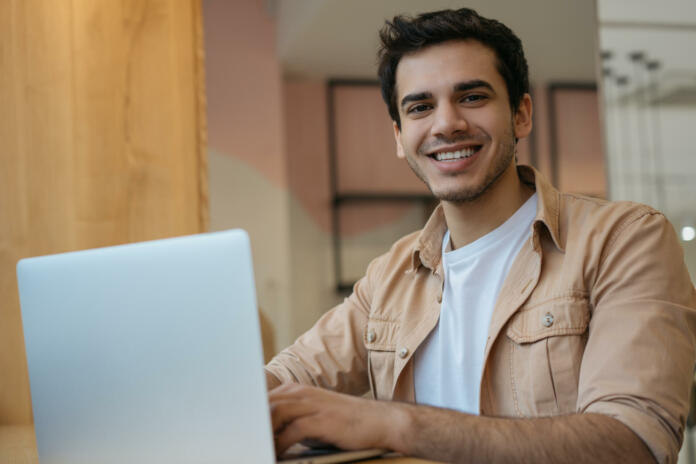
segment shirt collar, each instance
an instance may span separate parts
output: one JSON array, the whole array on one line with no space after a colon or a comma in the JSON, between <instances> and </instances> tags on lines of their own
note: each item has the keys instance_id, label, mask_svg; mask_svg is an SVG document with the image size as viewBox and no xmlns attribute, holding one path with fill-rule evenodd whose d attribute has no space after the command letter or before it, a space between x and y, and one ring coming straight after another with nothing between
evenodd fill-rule
<instances>
[{"instance_id":1,"label":"shirt collar","mask_svg":"<svg viewBox=\"0 0 696 464\"><path fill-rule=\"evenodd\" d=\"M541 226L545 227L554 243L560 251L564 251L565 244L562 240L559 228L559 215L560 193L548 181L545 177L534 168L529 166L518 165L518 176L522 182L536 189L538 199L536 216L533 223L534 246L538 246ZM447 228L443 209L440 203L434 211L421 231L411 255L411 270L415 271L422 265L432 270L437 269L440 263L442 254L442 241Z\"/></svg>"}]
</instances>

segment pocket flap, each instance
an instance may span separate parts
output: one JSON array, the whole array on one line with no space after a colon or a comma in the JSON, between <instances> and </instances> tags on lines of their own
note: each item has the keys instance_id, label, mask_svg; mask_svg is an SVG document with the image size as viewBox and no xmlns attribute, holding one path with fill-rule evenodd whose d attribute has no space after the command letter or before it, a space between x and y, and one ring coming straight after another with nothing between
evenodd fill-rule
<instances>
[{"instance_id":1,"label":"pocket flap","mask_svg":"<svg viewBox=\"0 0 696 464\"><path fill-rule=\"evenodd\" d=\"M399 325L398 321L393 321L374 319L368 319L368 323L363 336L365 345L368 350L385 351L395 351Z\"/></svg>"},{"instance_id":2,"label":"pocket flap","mask_svg":"<svg viewBox=\"0 0 696 464\"><path fill-rule=\"evenodd\" d=\"M508 337L517 343L526 343L535 342L547 337L566 335L579 335L585 332L589 323L589 309L587 300L581 300L564 298L541 304L532 308L524 309L514 315L508 324L506 333Z\"/></svg>"}]
</instances>

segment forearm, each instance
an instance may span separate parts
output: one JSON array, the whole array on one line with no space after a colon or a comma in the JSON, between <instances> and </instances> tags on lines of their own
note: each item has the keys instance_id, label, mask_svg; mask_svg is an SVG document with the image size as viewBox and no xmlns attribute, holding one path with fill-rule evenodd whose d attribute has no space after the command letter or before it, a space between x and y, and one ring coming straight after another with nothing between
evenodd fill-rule
<instances>
[{"instance_id":1,"label":"forearm","mask_svg":"<svg viewBox=\"0 0 696 464\"><path fill-rule=\"evenodd\" d=\"M654 458L642 440L632 431L616 419L601 414L581 414L544 418L522 419L482 417L464 414L449 410L411 405L398 405L395 414L398 432L394 434L392 448L403 454L448 462L501 462L572 463L621 462L654 463Z\"/></svg>"},{"instance_id":2,"label":"forearm","mask_svg":"<svg viewBox=\"0 0 696 464\"><path fill-rule=\"evenodd\" d=\"M366 311L349 299L323 316L313 327L298 338L294 343L277 354L265 367L266 371L278 380L280 384L296 383L315 386L358 395L363 393L369 389L367 370L367 353L362 339L363 329L367 324Z\"/></svg>"}]
</instances>

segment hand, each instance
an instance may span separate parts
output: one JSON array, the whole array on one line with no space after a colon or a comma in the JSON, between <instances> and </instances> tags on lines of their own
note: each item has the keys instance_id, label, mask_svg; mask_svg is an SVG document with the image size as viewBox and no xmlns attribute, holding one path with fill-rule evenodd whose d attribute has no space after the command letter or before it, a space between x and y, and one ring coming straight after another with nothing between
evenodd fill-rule
<instances>
[{"instance_id":1,"label":"hand","mask_svg":"<svg viewBox=\"0 0 696 464\"><path fill-rule=\"evenodd\" d=\"M276 451L279 455L292 445L306 439L312 439L332 444L342 449L348 450L374 448L390 448L391 435L390 431L394 429L396 419L392 417L398 412L398 405L355 397L318 388L296 384L285 384L269 392L269 400L276 447Z\"/></svg>"}]
</instances>

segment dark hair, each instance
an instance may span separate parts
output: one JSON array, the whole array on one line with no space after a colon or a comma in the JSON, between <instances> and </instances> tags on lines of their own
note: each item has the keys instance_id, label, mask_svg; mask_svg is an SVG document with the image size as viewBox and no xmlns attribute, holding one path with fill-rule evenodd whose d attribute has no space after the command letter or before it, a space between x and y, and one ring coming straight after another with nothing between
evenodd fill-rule
<instances>
[{"instance_id":1,"label":"dark hair","mask_svg":"<svg viewBox=\"0 0 696 464\"><path fill-rule=\"evenodd\" d=\"M496 67L506 83L510 105L513 111L517 109L524 94L529 92L528 69L521 41L508 27L496 20L481 17L473 9L463 8L456 10L444 10L421 14L415 17L395 16L391 22L387 21L380 32L381 46L378 53L379 63L378 73L381 84L382 97L387 105L391 117L400 128L400 120L395 92L397 66L404 55L432 45L448 41L473 39L492 49L497 57Z\"/></svg>"}]
</instances>

